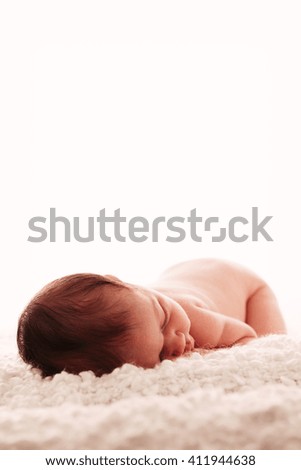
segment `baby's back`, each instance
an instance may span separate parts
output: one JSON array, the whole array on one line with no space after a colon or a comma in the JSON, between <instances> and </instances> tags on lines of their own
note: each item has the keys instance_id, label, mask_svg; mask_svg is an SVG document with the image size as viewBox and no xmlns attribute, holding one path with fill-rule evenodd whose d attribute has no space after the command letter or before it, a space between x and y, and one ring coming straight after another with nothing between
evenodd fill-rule
<instances>
[{"instance_id":1,"label":"baby's back","mask_svg":"<svg viewBox=\"0 0 301 470\"><path fill-rule=\"evenodd\" d=\"M256 289L262 285L263 281L253 272L238 264L224 260L214 259L197 259L180 263L171 267L162 273L156 285L156 287L172 296L174 292L195 296L200 300L205 308L245 321L247 300Z\"/></svg>"}]
</instances>

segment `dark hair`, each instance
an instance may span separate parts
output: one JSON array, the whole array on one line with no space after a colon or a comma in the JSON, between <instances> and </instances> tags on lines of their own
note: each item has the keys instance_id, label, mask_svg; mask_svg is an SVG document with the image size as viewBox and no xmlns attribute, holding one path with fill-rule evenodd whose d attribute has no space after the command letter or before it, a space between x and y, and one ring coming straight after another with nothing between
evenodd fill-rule
<instances>
[{"instance_id":1,"label":"dark hair","mask_svg":"<svg viewBox=\"0 0 301 470\"><path fill-rule=\"evenodd\" d=\"M120 309L118 303L118 292L122 289L128 289L127 285L115 278L93 274L82 273L66 276L56 280L46 286L32 299L19 318L17 340L20 355L25 362L41 370L43 377L51 376L64 370L68 372L77 374L85 370L91 370L98 376L109 372L125 363L122 359L122 350L129 341L130 324L129 313L124 309Z\"/></svg>"}]
</instances>

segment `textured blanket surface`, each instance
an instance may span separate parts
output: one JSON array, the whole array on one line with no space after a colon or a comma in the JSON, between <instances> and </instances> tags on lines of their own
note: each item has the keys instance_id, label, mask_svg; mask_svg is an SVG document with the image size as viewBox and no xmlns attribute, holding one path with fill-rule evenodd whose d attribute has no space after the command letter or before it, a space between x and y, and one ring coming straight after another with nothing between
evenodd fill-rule
<instances>
[{"instance_id":1,"label":"textured blanket surface","mask_svg":"<svg viewBox=\"0 0 301 470\"><path fill-rule=\"evenodd\" d=\"M202 355L196 352L172 362L164 361L154 369L146 370L127 364L108 375L98 378L91 372L85 372L77 376L63 372L50 379L42 379L38 371L27 366L18 358L9 341L1 337L0 358L0 449L301 449L301 340L281 335L274 335L256 340L246 345L215 351Z\"/></svg>"}]
</instances>

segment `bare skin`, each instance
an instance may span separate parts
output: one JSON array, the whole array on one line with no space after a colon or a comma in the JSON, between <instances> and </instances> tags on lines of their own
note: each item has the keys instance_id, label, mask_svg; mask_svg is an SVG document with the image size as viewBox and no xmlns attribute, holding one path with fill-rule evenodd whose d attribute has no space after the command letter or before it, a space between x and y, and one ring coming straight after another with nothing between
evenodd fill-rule
<instances>
[{"instance_id":1,"label":"bare skin","mask_svg":"<svg viewBox=\"0 0 301 470\"><path fill-rule=\"evenodd\" d=\"M130 348L126 351L125 362L130 362L143 367L153 367L164 359L174 359L196 348L212 349L246 343L262 335L286 333L286 328L276 299L270 287L259 277L251 271L235 263L214 259L198 259L177 264L165 271L157 281L146 287L127 284L131 291L122 291L122 300L130 310L133 321L132 339Z\"/></svg>"}]
</instances>

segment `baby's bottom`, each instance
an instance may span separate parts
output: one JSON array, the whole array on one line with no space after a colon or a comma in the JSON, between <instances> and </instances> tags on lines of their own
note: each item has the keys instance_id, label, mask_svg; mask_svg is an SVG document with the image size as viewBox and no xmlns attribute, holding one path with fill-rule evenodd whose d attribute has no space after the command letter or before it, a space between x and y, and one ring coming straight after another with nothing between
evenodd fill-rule
<instances>
[{"instance_id":1,"label":"baby's bottom","mask_svg":"<svg viewBox=\"0 0 301 470\"><path fill-rule=\"evenodd\" d=\"M270 334L282 334L286 333L286 327L275 296L271 289L266 284L257 290L249 299L247 303L247 314L246 323L253 327L256 332L259 336Z\"/></svg>"}]
</instances>

